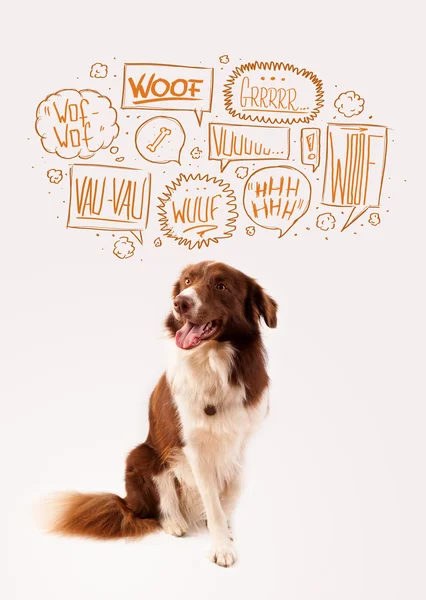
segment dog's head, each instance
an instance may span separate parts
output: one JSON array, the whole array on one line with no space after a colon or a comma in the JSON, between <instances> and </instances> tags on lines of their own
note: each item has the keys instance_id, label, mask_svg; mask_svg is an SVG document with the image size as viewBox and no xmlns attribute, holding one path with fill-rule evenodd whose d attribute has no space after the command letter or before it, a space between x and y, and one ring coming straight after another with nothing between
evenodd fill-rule
<instances>
[{"instance_id":1,"label":"dog's head","mask_svg":"<svg viewBox=\"0 0 426 600\"><path fill-rule=\"evenodd\" d=\"M195 348L207 340L226 341L243 344L260 335L259 321L262 317L268 327L277 327L277 304L260 286L256 281L243 273L223 263L207 261L185 267L173 288L173 308L166 321L166 327L175 338L178 347L187 350Z\"/></svg>"}]
</instances>

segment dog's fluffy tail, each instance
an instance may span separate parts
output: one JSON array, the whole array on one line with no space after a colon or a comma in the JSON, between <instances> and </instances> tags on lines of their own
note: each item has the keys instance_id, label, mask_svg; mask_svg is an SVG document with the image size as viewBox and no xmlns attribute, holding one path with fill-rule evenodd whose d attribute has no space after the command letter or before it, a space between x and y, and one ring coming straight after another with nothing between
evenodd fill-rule
<instances>
[{"instance_id":1,"label":"dog's fluffy tail","mask_svg":"<svg viewBox=\"0 0 426 600\"><path fill-rule=\"evenodd\" d=\"M43 529L49 532L72 536L81 536L104 540L108 539L129 538L141 537L160 529L158 521L154 519L143 519L136 516L127 506L125 500L114 494L104 493L87 493L69 492L52 495L48 501L43 504L42 509L38 511L39 522Z\"/></svg>"}]
</instances>

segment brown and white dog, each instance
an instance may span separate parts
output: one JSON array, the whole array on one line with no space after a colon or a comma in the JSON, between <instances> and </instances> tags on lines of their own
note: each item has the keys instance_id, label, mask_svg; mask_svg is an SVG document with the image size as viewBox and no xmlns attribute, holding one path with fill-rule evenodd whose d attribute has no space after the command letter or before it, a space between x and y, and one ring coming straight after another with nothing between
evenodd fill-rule
<instances>
[{"instance_id":1,"label":"brown and white dog","mask_svg":"<svg viewBox=\"0 0 426 600\"><path fill-rule=\"evenodd\" d=\"M250 435L266 414L268 381L259 322L262 317L268 327L277 327L277 305L253 279L223 263L203 262L184 269L173 289L173 309L166 321L166 328L175 341L173 359L151 395L149 410L149 433L145 443L135 448L127 458L125 480L127 494L125 500L114 494L63 494L57 503L51 530L68 535L80 535L103 539L142 536L161 527L168 533L181 537L189 528L207 523L212 537L211 559L219 565L227 567L233 564L236 557L228 525L230 516L239 492L244 448Z\"/></svg>"}]
</instances>

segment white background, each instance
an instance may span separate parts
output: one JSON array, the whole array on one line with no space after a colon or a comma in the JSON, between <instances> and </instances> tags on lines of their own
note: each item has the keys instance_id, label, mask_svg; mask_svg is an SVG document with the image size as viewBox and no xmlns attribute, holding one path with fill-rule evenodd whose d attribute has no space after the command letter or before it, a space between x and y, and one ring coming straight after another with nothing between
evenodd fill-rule
<instances>
[{"instance_id":1,"label":"white background","mask_svg":"<svg viewBox=\"0 0 426 600\"><path fill-rule=\"evenodd\" d=\"M417 3L266 3L133 3L30 2L9 9L3 32L1 247L1 461L2 513L0 594L6 599L80 600L128 598L257 598L301 600L418 599L425 597L425 437L424 152L424 33ZM273 231L250 240L241 226L233 239L201 252L190 252L169 239L158 249L152 243L156 228L131 260L119 261L110 252L111 238L91 232L65 230L66 204L47 193L45 178L45 157L34 131L35 107L47 94L74 84L93 62L128 61L218 65L218 56L227 53L236 60L282 60L314 70L330 88L360 90L376 123L392 127L386 187L381 226L334 233L327 242L322 235L287 236L279 241ZM207 561L208 534L176 539L159 534L134 543L69 540L42 535L32 524L31 505L48 492L63 489L122 492L125 454L146 438L148 397L167 361L161 323L168 310L171 285L182 265L207 258L226 261L256 277L280 303L279 328L265 332L272 380L271 414L250 447L245 489L233 522L239 560L233 569L221 569Z\"/></svg>"}]
</instances>

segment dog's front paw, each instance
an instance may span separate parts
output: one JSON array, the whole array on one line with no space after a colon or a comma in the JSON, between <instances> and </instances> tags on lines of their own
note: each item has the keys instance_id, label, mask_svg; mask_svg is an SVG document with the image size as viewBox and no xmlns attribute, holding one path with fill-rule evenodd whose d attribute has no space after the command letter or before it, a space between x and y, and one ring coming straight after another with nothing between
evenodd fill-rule
<instances>
[{"instance_id":1,"label":"dog's front paw","mask_svg":"<svg viewBox=\"0 0 426 600\"><path fill-rule=\"evenodd\" d=\"M220 566L224 567L228 567L232 566L235 562L237 557L231 541L219 543L214 545L209 555L210 559L215 563Z\"/></svg>"},{"instance_id":2,"label":"dog's front paw","mask_svg":"<svg viewBox=\"0 0 426 600\"><path fill-rule=\"evenodd\" d=\"M177 537L181 537L185 534L187 530L184 524L168 519L160 521L161 526L166 533Z\"/></svg>"}]
</instances>

